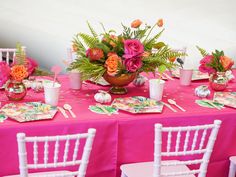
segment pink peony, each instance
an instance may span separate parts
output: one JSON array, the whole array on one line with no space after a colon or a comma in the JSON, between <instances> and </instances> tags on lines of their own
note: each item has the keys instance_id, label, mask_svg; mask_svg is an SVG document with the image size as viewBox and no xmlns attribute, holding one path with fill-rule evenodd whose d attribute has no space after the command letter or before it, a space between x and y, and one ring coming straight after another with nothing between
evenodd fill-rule
<instances>
[{"instance_id":1,"label":"pink peony","mask_svg":"<svg viewBox=\"0 0 236 177\"><path fill-rule=\"evenodd\" d=\"M128 58L124 60L124 65L125 65L127 70L130 72L135 72L140 68L142 67L142 59L139 57L136 57L132 58Z\"/></svg>"},{"instance_id":2,"label":"pink peony","mask_svg":"<svg viewBox=\"0 0 236 177\"><path fill-rule=\"evenodd\" d=\"M208 73L210 74L215 72L215 69L210 66L209 65L211 64L213 57L212 55L207 55L201 60L200 61L199 71L200 71L204 73Z\"/></svg>"},{"instance_id":3,"label":"pink peony","mask_svg":"<svg viewBox=\"0 0 236 177\"><path fill-rule=\"evenodd\" d=\"M10 72L11 72L10 68L6 62L0 62L0 74L1 72L0 77L0 87L2 87L6 82L9 78L10 76Z\"/></svg>"},{"instance_id":4,"label":"pink peony","mask_svg":"<svg viewBox=\"0 0 236 177\"><path fill-rule=\"evenodd\" d=\"M34 60L30 58L27 59L27 65L26 63L27 70L29 74L30 76L38 66L38 63Z\"/></svg>"},{"instance_id":5,"label":"pink peony","mask_svg":"<svg viewBox=\"0 0 236 177\"><path fill-rule=\"evenodd\" d=\"M135 39L127 39L129 40L125 40L124 43L124 47L125 51L123 52L126 53L122 56L126 59L127 59L140 56L144 51L144 47L143 45L139 40Z\"/></svg>"}]
</instances>

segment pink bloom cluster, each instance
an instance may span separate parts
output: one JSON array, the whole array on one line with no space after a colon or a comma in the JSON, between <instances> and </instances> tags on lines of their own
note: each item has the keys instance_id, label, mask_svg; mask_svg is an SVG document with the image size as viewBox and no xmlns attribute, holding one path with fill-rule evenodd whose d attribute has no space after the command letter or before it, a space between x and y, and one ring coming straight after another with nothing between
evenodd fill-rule
<instances>
[{"instance_id":1,"label":"pink bloom cluster","mask_svg":"<svg viewBox=\"0 0 236 177\"><path fill-rule=\"evenodd\" d=\"M9 79L11 70L7 63L5 62L0 62L0 74L1 72L0 77L0 87L1 87L5 84L8 79Z\"/></svg>"},{"instance_id":2,"label":"pink bloom cluster","mask_svg":"<svg viewBox=\"0 0 236 177\"><path fill-rule=\"evenodd\" d=\"M213 59L213 56L211 55L207 55L202 59L200 61L199 71L203 72L204 73L208 73L210 74L216 72L215 69L210 66L211 63Z\"/></svg>"},{"instance_id":3,"label":"pink bloom cluster","mask_svg":"<svg viewBox=\"0 0 236 177\"><path fill-rule=\"evenodd\" d=\"M142 67L142 55L144 52L144 47L142 43L139 40L135 39L129 39L124 41L124 53L123 58L125 58L124 63L125 66L127 70L131 72L135 72L140 68Z\"/></svg>"},{"instance_id":4,"label":"pink bloom cluster","mask_svg":"<svg viewBox=\"0 0 236 177\"><path fill-rule=\"evenodd\" d=\"M30 58L28 58L27 61L26 67L29 74L29 75L33 74L33 73L38 66L38 63L34 60Z\"/></svg>"}]
</instances>

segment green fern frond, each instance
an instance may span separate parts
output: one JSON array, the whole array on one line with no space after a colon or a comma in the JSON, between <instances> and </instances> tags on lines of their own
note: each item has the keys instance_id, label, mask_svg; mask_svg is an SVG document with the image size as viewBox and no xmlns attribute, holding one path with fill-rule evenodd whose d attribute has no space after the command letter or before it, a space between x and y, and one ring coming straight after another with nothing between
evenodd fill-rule
<instances>
[{"instance_id":1,"label":"green fern frond","mask_svg":"<svg viewBox=\"0 0 236 177\"><path fill-rule=\"evenodd\" d=\"M126 27L126 26L122 24L123 30L122 37L123 35L124 39L131 39L133 34L132 30L128 27Z\"/></svg>"},{"instance_id":2,"label":"green fern frond","mask_svg":"<svg viewBox=\"0 0 236 177\"><path fill-rule=\"evenodd\" d=\"M97 38L95 39L99 40L98 35L94 29L93 28L87 20L87 24L90 30L90 31L94 38Z\"/></svg>"},{"instance_id":3,"label":"green fern frond","mask_svg":"<svg viewBox=\"0 0 236 177\"><path fill-rule=\"evenodd\" d=\"M78 56L86 56L86 49L82 43L76 35L73 39L73 41L72 41L76 48L77 48L76 53Z\"/></svg>"},{"instance_id":4,"label":"green fern frond","mask_svg":"<svg viewBox=\"0 0 236 177\"><path fill-rule=\"evenodd\" d=\"M33 75L36 76L53 76L53 73L45 69L39 68L39 67L35 69Z\"/></svg>"},{"instance_id":5,"label":"green fern frond","mask_svg":"<svg viewBox=\"0 0 236 177\"><path fill-rule=\"evenodd\" d=\"M99 44L99 39L98 41L95 37L85 34L86 33L80 33L78 34L79 36L89 48L94 48L95 47L98 42Z\"/></svg>"},{"instance_id":6,"label":"green fern frond","mask_svg":"<svg viewBox=\"0 0 236 177\"><path fill-rule=\"evenodd\" d=\"M182 52L179 52L171 50L167 44L166 46L164 46L157 51L154 55L155 56L159 56L166 59L167 61L170 57L171 58L175 57L176 58L184 56L186 56L186 54Z\"/></svg>"},{"instance_id":7,"label":"green fern frond","mask_svg":"<svg viewBox=\"0 0 236 177\"><path fill-rule=\"evenodd\" d=\"M26 65L27 61L26 60L26 54L22 47L23 46L19 43L17 43L16 46L16 52L15 59L15 63L19 65Z\"/></svg>"},{"instance_id":8,"label":"green fern frond","mask_svg":"<svg viewBox=\"0 0 236 177\"><path fill-rule=\"evenodd\" d=\"M146 58L142 60L143 62L142 71L147 72L155 72L156 69L161 65L165 65L167 69L174 67L172 66L176 64L174 64L169 62L162 57L158 56L153 56Z\"/></svg>"},{"instance_id":9,"label":"green fern frond","mask_svg":"<svg viewBox=\"0 0 236 177\"><path fill-rule=\"evenodd\" d=\"M195 47L199 50L199 51L204 58L206 55L209 55L205 49L201 48L198 46Z\"/></svg>"},{"instance_id":10,"label":"green fern frond","mask_svg":"<svg viewBox=\"0 0 236 177\"><path fill-rule=\"evenodd\" d=\"M94 79L92 80L97 81L103 76L103 75L106 70L103 65L103 64L96 63L94 62L90 62L89 59L84 57L85 58L82 58L78 59L71 63L70 67L68 69L69 71L74 69L78 69L79 67L79 71L84 74L82 74L82 80Z\"/></svg>"},{"instance_id":11,"label":"green fern frond","mask_svg":"<svg viewBox=\"0 0 236 177\"><path fill-rule=\"evenodd\" d=\"M153 46L156 42L156 40L160 37L164 30L164 29L161 31L153 37L150 39L143 42L145 50L146 49L147 50L151 50Z\"/></svg>"}]
</instances>

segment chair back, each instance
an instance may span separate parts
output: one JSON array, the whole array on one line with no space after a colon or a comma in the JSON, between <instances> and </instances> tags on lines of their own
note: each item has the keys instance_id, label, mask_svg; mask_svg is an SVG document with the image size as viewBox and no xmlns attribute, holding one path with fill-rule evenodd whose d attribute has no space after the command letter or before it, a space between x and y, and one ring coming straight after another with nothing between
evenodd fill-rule
<instances>
[{"instance_id":1,"label":"chair back","mask_svg":"<svg viewBox=\"0 0 236 177\"><path fill-rule=\"evenodd\" d=\"M20 177L28 177L28 169L51 168L56 168L60 167L73 166L77 165L79 167L77 171L69 171L63 174L57 175L47 175L47 177L65 177L72 176L83 177L85 176L90 154L92 147L93 141L96 131L95 129L90 128L87 133L74 134L68 135L47 136L33 137L28 137L23 133L17 133L18 151L19 161ZM27 148L26 144L31 144L33 147L33 163L28 163L27 152ZM84 147L82 150L80 143L80 139L85 139ZM39 152L39 143L43 143L43 147ZM78 159L78 155L80 148L82 154L80 159ZM53 154L53 159L49 161L49 154ZM42 153L43 159L39 159L38 155ZM68 154L72 154L72 158L68 158ZM63 142L64 147L60 147ZM69 143L74 140L74 143Z\"/></svg>"},{"instance_id":2,"label":"chair back","mask_svg":"<svg viewBox=\"0 0 236 177\"><path fill-rule=\"evenodd\" d=\"M0 48L0 62L3 61L5 61L9 66L13 61L14 63L14 61L16 54L16 50L18 49L14 48ZM24 46L22 46L23 51L27 52L26 51L26 47Z\"/></svg>"},{"instance_id":3,"label":"chair back","mask_svg":"<svg viewBox=\"0 0 236 177\"><path fill-rule=\"evenodd\" d=\"M220 120L215 120L214 124L200 125L196 126L174 127L164 127L160 124L155 124L154 160L154 164L153 177L174 176L178 176L180 175L185 176L189 175L198 174L198 177L205 177L206 175L208 163L211 155L221 122ZM167 166L188 165L196 165L199 164L199 169L193 169L189 171L174 172L162 173L161 167ZM183 157L184 160L178 161L166 161L162 162L161 160L163 156L169 156L173 157L180 156L185 156L187 155L193 157L191 160L187 159ZM163 141L165 138L165 142Z\"/></svg>"}]
</instances>

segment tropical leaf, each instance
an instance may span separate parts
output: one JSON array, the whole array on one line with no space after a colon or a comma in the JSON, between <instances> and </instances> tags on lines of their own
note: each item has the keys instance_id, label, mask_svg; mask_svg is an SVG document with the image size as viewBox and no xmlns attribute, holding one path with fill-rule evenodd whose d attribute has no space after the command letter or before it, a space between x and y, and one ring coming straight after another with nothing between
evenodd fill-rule
<instances>
[{"instance_id":1,"label":"tropical leaf","mask_svg":"<svg viewBox=\"0 0 236 177\"><path fill-rule=\"evenodd\" d=\"M157 39L160 37L164 30L164 29L161 31L153 37L151 39L147 39L143 42L145 50L146 49L147 50L151 50L155 44Z\"/></svg>"},{"instance_id":2,"label":"tropical leaf","mask_svg":"<svg viewBox=\"0 0 236 177\"><path fill-rule=\"evenodd\" d=\"M96 40L99 40L98 35L94 29L93 28L87 20L87 24L90 30L90 31L94 38L96 38Z\"/></svg>"},{"instance_id":3,"label":"tropical leaf","mask_svg":"<svg viewBox=\"0 0 236 177\"><path fill-rule=\"evenodd\" d=\"M204 49L198 46L195 47L199 50L199 51L204 58L206 55L209 55L208 52Z\"/></svg>"},{"instance_id":4,"label":"tropical leaf","mask_svg":"<svg viewBox=\"0 0 236 177\"><path fill-rule=\"evenodd\" d=\"M76 51L75 51L78 56L83 56L81 57L86 56L86 49L82 43L76 35L73 40L74 41L72 41L76 48Z\"/></svg>"},{"instance_id":5,"label":"tropical leaf","mask_svg":"<svg viewBox=\"0 0 236 177\"><path fill-rule=\"evenodd\" d=\"M27 61L26 59L26 55L25 51L20 43L19 42L16 44L16 48L15 63L18 65L26 65Z\"/></svg>"},{"instance_id":6,"label":"tropical leaf","mask_svg":"<svg viewBox=\"0 0 236 177\"><path fill-rule=\"evenodd\" d=\"M78 35L89 48L94 48L97 44L98 42L99 44L99 40L98 40L94 37L84 33L79 33Z\"/></svg>"},{"instance_id":7,"label":"tropical leaf","mask_svg":"<svg viewBox=\"0 0 236 177\"><path fill-rule=\"evenodd\" d=\"M97 81L104 75L105 69L102 63L99 64L98 62L90 62L88 58L83 57L83 58L78 59L71 63L71 64L68 69L69 71L74 69L78 69L79 67L79 71L84 74L82 74L82 80L94 79L92 80Z\"/></svg>"}]
</instances>

